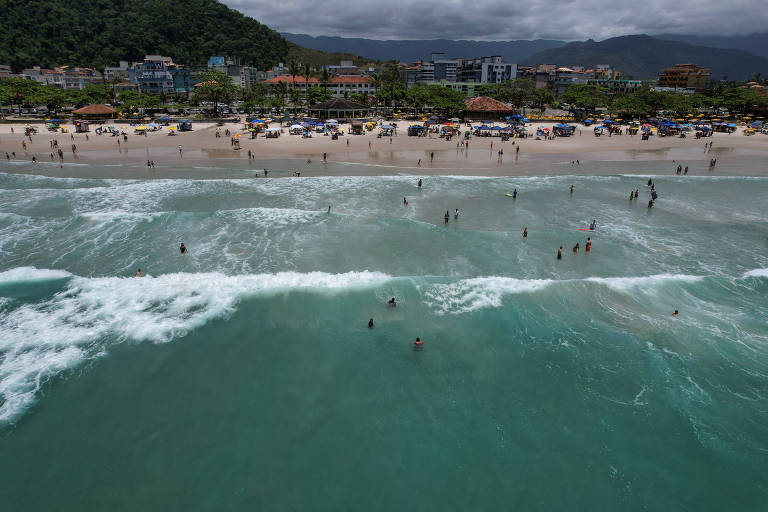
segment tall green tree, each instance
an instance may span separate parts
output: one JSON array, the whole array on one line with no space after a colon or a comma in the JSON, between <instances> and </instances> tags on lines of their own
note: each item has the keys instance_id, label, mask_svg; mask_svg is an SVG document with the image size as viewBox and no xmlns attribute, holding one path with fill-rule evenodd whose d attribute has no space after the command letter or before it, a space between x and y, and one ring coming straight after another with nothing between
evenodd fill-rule
<instances>
[{"instance_id":1,"label":"tall green tree","mask_svg":"<svg viewBox=\"0 0 768 512\"><path fill-rule=\"evenodd\" d=\"M229 76L221 72L211 69L207 69L201 73L198 79L200 86L196 89L195 94L199 100L208 101L212 102L215 115L218 115L218 104L224 102L231 102L235 97L238 89Z\"/></svg>"}]
</instances>

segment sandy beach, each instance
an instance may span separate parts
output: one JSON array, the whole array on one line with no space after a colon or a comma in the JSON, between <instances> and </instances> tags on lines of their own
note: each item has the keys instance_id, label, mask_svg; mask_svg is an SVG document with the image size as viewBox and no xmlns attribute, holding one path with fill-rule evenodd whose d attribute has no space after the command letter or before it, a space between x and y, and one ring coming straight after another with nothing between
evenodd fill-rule
<instances>
[{"instance_id":1,"label":"sandy beach","mask_svg":"<svg viewBox=\"0 0 768 512\"><path fill-rule=\"evenodd\" d=\"M213 123L195 123L193 131L169 136L166 129L137 136L129 125L115 125L128 133L128 141L108 135L74 134L72 124L65 125L70 133L48 132L42 123L31 124L39 130L31 139L24 136L25 123L0 125L0 155L9 154L12 164L8 171L67 177L141 178L150 177L204 178L222 176L214 169L249 170L248 178L265 168L276 171L269 176L292 175L295 170L303 175L354 174L386 175L392 174L506 176L546 174L600 174L614 172L618 162L629 162L618 167L624 172L648 163L657 167L668 161L671 170L678 162L698 171L707 170L710 159L718 158L718 172L726 168L732 174L765 175L767 170L759 164L768 154L768 135L745 136L741 127L734 134L717 133L708 138L653 137L644 141L638 136L594 136L591 128L578 125L574 136L549 140L532 137L523 140L502 142L499 137L472 137L466 148L455 138L449 141L439 138L410 137L405 134L406 122L401 122L401 131L391 139L377 136L378 130L359 135L346 135L336 140L318 133L309 138L289 134L287 128L279 138L250 137L240 124L229 123L219 128ZM57 157L51 158L51 140L56 140L64 153L64 165L60 166ZM223 132L228 129L232 135L242 133L239 150L234 149L229 138ZM538 126L551 127L552 123L532 123L528 129L534 131ZM155 169L147 169L147 159L155 162ZM704 144L713 142L711 150L704 150ZM249 150L255 158L248 160ZM214 136L218 128L222 136Z\"/></svg>"}]
</instances>

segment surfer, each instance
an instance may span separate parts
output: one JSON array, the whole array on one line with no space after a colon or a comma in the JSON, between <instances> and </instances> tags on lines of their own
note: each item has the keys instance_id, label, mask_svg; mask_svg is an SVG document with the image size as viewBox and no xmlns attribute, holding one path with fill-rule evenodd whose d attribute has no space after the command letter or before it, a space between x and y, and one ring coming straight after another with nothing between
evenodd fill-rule
<instances>
[{"instance_id":1,"label":"surfer","mask_svg":"<svg viewBox=\"0 0 768 512\"><path fill-rule=\"evenodd\" d=\"M450 216L449 211L446 211L444 216L444 220L446 224L449 222Z\"/></svg>"},{"instance_id":2,"label":"surfer","mask_svg":"<svg viewBox=\"0 0 768 512\"><path fill-rule=\"evenodd\" d=\"M560 260L562 259L562 252L563 248L564 247L560 246L557 253L557 259Z\"/></svg>"},{"instance_id":3,"label":"surfer","mask_svg":"<svg viewBox=\"0 0 768 512\"><path fill-rule=\"evenodd\" d=\"M518 193L517 189L515 188L513 191L513 196L512 194L513 199L516 199L516 197Z\"/></svg>"},{"instance_id":4,"label":"surfer","mask_svg":"<svg viewBox=\"0 0 768 512\"><path fill-rule=\"evenodd\" d=\"M594 218L593 220L589 227L590 230L595 230L596 228L596 221Z\"/></svg>"},{"instance_id":5,"label":"surfer","mask_svg":"<svg viewBox=\"0 0 768 512\"><path fill-rule=\"evenodd\" d=\"M371 329L374 327L374 319L372 318L370 318L368 324L368 328Z\"/></svg>"},{"instance_id":6,"label":"surfer","mask_svg":"<svg viewBox=\"0 0 768 512\"><path fill-rule=\"evenodd\" d=\"M187 249L184 243L181 243L179 249L181 254L185 254L187 253Z\"/></svg>"},{"instance_id":7,"label":"surfer","mask_svg":"<svg viewBox=\"0 0 768 512\"><path fill-rule=\"evenodd\" d=\"M415 341L414 342L414 346L418 347L422 347L423 345L423 341L419 338L421 337L417 337Z\"/></svg>"},{"instance_id":8,"label":"surfer","mask_svg":"<svg viewBox=\"0 0 768 512\"><path fill-rule=\"evenodd\" d=\"M393 307L396 307L396 301L395 297L393 297L386 303L389 305Z\"/></svg>"}]
</instances>

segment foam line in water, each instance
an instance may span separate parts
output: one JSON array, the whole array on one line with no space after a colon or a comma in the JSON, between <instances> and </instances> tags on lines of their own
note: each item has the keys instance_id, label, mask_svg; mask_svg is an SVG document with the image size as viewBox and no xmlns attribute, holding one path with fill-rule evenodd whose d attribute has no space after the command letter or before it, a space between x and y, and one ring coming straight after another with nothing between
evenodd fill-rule
<instances>
[{"instance_id":1,"label":"foam line in water","mask_svg":"<svg viewBox=\"0 0 768 512\"><path fill-rule=\"evenodd\" d=\"M758 269L754 269L747 272L743 275L744 278L751 277L767 277L768 279L768 268L760 268Z\"/></svg>"},{"instance_id":2,"label":"foam line in water","mask_svg":"<svg viewBox=\"0 0 768 512\"><path fill-rule=\"evenodd\" d=\"M187 274L182 273L140 278L83 278L61 271L23 267L0 273L1 282L19 282L70 277L65 290L42 302L3 309L0 313L0 422L12 420L32 403L42 383L59 373L89 359L102 355L109 344L126 340L162 342L169 341L205 324L214 319L226 317L233 312L242 298L265 293L279 293L292 290L302 290L314 293L339 291L379 284L391 279L388 275L377 272L351 272L342 274L285 272L268 274L229 276L218 273Z\"/></svg>"}]
</instances>

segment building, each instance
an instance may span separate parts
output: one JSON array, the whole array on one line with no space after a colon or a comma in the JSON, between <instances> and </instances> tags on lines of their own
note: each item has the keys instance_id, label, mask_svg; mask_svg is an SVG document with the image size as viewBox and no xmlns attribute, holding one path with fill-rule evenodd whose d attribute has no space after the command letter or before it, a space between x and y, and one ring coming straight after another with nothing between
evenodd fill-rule
<instances>
[{"instance_id":1,"label":"building","mask_svg":"<svg viewBox=\"0 0 768 512\"><path fill-rule=\"evenodd\" d=\"M190 70L174 63L171 57L156 55L146 55L143 61L128 68L129 79L130 83L136 84L140 92L156 94L188 93L194 91L194 81Z\"/></svg>"},{"instance_id":2,"label":"building","mask_svg":"<svg viewBox=\"0 0 768 512\"><path fill-rule=\"evenodd\" d=\"M370 77L362 76L333 76L327 84L323 84L315 77L310 77L308 81L302 76L281 75L264 81L265 83L272 84L283 82L289 87L293 87L295 82L296 89L305 94L310 87L325 87L332 93L333 97L338 98L347 97L353 94L363 94L367 96L374 96L376 92L374 88Z\"/></svg>"},{"instance_id":3,"label":"building","mask_svg":"<svg viewBox=\"0 0 768 512\"><path fill-rule=\"evenodd\" d=\"M484 84L479 82L469 81L465 81L449 82L444 80L435 83L434 85L437 85L450 88L451 89L463 93L465 97L472 97L476 96L476 89Z\"/></svg>"},{"instance_id":4,"label":"building","mask_svg":"<svg viewBox=\"0 0 768 512\"><path fill-rule=\"evenodd\" d=\"M498 84L517 77L517 65L503 62L501 56L492 56L490 57L481 57L473 59L465 59L461 60L458 75L458 81L463 82L470 82Z\"/></svg>"},{"instance_id":5,"label":"building","mask_svg":"<svg viewBox=\"0 0 768 512\"><path fill-rule=\"evenodd\" d=\"M499 119L515 114L515 108L510 105L489 97L477 97L464 100L466 108L465 117L481 119Z\"/></svg>"},{"instance_id":6,"label":"building","mask_svg":"<svg viewBox=\"0 0 768 512\"><path fill-rule=\"evenodd\" d=\"M326 65L321 68L328 70L329 75L334 76L360 76L363 74L359 67L355 66L352 61L340 61L340 64L338 66L334 65Z\"/></svg>"},{"instance_id":7,"label":"building","mask_svg":"<svg viewBox=\"0 0 768 512\"><path fill-rule=\"evenodd\" d=\"M32 68L24 69L21 74L23 78L37 82L46 85L58 87L64 89L82 89L87 85L91 83L103 83L104 78L101 74L92 68L63 66L50 69L41 68L40 66L33 66Z\"/></svg>"},{"instance_id":8,"label":"building","mask_svg":"<svg viewBox=\"0 0 768 512\"><path fill-rule=\"evenodd\" d=\"M128 61L120 61L118 67L105 67L104 72L104 76L105 80L109 83L129 81L130 79L130 72L129 65Z\"/></svg>"},{"instance_id":9,"label":"building","mask_svg":"<svg viewBox=\"0 0 768 512\"><path fill-rule=\"evenodd\" d=\"M648 82L644 82L641 80L617 79L587 79L586 84L595 85L606 88L610 95L626 93L634 93L643 87Z\"/></svg>"},{"instance_id":10,"label":"building","mask_svg":"<svg viewBox=\"0 0 768 512\"><path fill-rule=\"evenodd\" d=\"M0 65L0 79L4 78L8 78L12 76L12 70L11 66L7 65Z\"/></svg>"},{"instance_id":11,"label":"building","mask_svg":"<svg viewBox=\"0 0 768 512\"><path fill-rule=\"evenodd\" d=\"M697 90L704 89L711 75L708 69L691 63L677 64L664 70L659 76L658 87L681 88L693 88Z\"/></svg>"}]
</instances>

